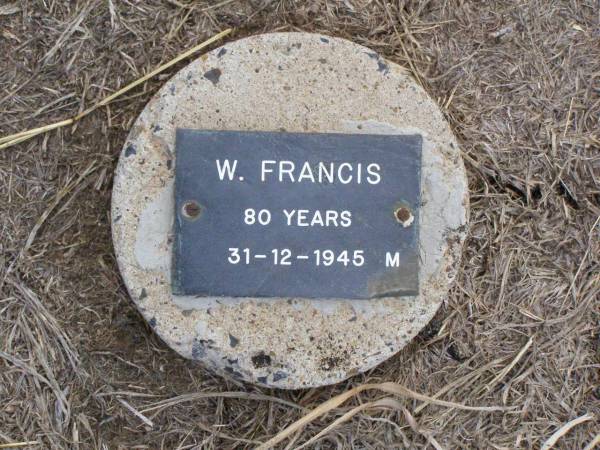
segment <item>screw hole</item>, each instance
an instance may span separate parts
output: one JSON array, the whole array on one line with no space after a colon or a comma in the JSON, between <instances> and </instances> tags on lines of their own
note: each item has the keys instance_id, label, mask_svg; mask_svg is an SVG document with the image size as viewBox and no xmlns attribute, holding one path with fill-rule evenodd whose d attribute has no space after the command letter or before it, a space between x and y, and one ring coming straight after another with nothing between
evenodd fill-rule
<instances>
[{"instance_id":1,"label":"screw hole","mask_svg":"<svg viewBox=\"0 0 600 450\"><path fill-rule=\"evenodd\" d=\"M405 207L401 207L397 209L396 210L394 214L397 220L403 227L407 227L411 225L414 221L414 217L410 209Z\"/></svg>"},{"instance_id":2,"label":"screw hole","mask_svg":"<svg viewBox=\"0 0 600 450\"><path fill-rule=\"evenodd\" d=\"M201 208L199 204L197 202L193 201L187 201L183 204L182 209L182 213L185 218L193 220L194 219L198 218L201 212Z\"/></svg>"}]
</instances>

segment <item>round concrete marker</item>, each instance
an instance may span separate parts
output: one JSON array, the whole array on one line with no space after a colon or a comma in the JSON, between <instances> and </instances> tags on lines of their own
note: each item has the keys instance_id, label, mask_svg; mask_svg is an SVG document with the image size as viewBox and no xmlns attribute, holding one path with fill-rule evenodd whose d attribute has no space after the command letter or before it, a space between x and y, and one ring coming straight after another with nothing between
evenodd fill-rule
<instances>
[{"instance_id":1,"label":"round concrete marker","mask_svg":"<svg viewBox=\"0 0 600 450\"><path fill-rule=\"evenodd\" d=\"M401 66L388 62L369 49L341 39L306 33L276 33L256 36L229 43L192 62L169 80L148 104L132 128L121 155L117 169L112 200L113 240L120 270L132 299L155 332L181 356L202 361L207 367L241 380L282 388L304 388L334 383L378 365L405 346L431 319L446 296L459 263L468 215L468 193L465 171L456 142L438 106ZM174 217L174 148L176 128L227 130L386 134L419 134L423 136L420 225L420 283L418 296L361 300L214 298L171 295L172 230ZM397 210L398 221L405 227L412 223L410 212ZM190 207L190 215L199 211Z\"/></svg>"}]
</instances>

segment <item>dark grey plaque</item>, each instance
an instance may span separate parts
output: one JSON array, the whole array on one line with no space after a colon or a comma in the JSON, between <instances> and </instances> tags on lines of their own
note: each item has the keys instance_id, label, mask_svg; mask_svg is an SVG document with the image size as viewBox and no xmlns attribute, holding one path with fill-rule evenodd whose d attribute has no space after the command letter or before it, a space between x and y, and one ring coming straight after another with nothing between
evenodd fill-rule
<instances>
[{"instance_id":1,"label":"dark grey plaque","mask_svg":"<svg viewBox=\"0 0 600 450\"><path fill-rule=\"evenodd\" d=\"M179 130L176 135L175 206L172 288L174 294L203 296L366 299L388 296L414 295L418 293L419 254L418 250L421 150L421 135L385 135Z\"/></svg>"}]
</instances>

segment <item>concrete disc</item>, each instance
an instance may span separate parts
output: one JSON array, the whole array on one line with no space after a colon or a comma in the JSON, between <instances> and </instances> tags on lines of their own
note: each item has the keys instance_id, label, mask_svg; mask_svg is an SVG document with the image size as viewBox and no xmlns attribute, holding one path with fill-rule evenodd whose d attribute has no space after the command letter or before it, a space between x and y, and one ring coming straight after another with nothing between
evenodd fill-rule
<instances>
[{"instance_id":1,"label":"concrete disc","mask_svg":"<svg viewBox=\"0 0 600 450\"><path fill-rule=\"evenodd\" d=\"M305 33L279 33L254 36L229 43L195 60L169 80L151 100L136 121L123 148L117 168L112 201L113 240L120 270L130 295L147 322L168 345L184 357L202 361L207 367L240 380L281 388L303 388L331 384L374 367L400 350L429 322L445 298L458 268L468 215L468 191L464 166L454 137L438 106L402 67L385 60L371 50L343 39ZM365 300L323 300L292 298L261 299L243 298L199 298L171 295L170 274L174 195L173 191L174 141L176 127L197 129L352 133L417 134L423 135L420 228L420 292L419 296Z\"/></svg>"}]
</instances>

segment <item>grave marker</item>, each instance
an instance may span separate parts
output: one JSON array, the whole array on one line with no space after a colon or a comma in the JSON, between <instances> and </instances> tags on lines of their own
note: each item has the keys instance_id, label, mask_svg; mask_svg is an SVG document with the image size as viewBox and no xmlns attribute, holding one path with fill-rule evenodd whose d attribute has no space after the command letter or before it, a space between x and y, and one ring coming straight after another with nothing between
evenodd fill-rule
<instances>
[{"instance_id":1,"label":"grave marker","mask_svg":"<svg viewBox=\"0 0 600 450\"><path fill-rule=\"evenodd\" d=\"M373 367L399 351L427 324L445 299L459 264L468 216L468 192L465 172L456 141L438 106L403 68L387 61L369 49L342 39L307 33L276 33L250 37L225 45L192 62L169 80L148 104L131 129L117 167L112 200L113 239L119 267L131 298L155 332L174 350L224 375L267 386L297 388L331 384Z\"/></svg>"}]
</instances>

